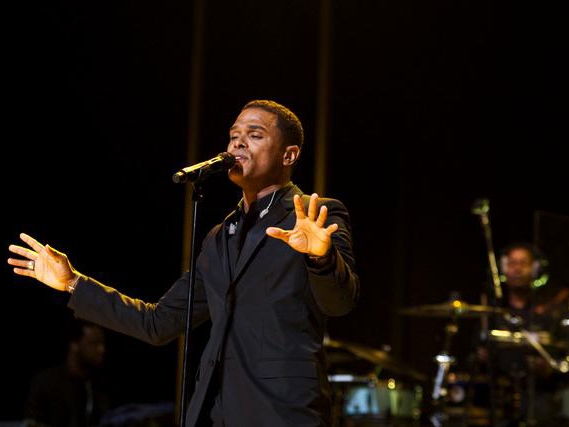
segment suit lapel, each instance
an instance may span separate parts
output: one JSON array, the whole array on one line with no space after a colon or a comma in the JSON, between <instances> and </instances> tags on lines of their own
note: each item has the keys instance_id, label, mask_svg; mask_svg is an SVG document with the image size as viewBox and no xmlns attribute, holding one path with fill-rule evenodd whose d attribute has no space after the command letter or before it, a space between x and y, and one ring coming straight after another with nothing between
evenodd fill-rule
<instances>
[{"instance_id":1,"label":"suit lapel","mask_svg":"<svg viewBox=\"0 0 569 427\"><path fill-rule=\"evenodd\" d=\"M234 216L237 211L234 211L228 215L223 222L219 232L216 240L217 244L217 250L222 268L222 270L226 278L228 283L231 281L230 262L228 251L228 232L231 222L234 221Z\"/></svg>"},{"instance_id":2,"label":"suit lapel","mask_svg":"<svg viewBox=\"0 0 569 427\"><path fill-rule=\"evenodd\" d=\"M270 210L265 217L260 220L252 227L247 236L239 257L237 263L233 276L233 282L238 280L242 272L247 265L261 243L267 238L266 229L270 226L278 225L294 207L293 202L293 198L294 194L302 194L301 190L294 186L280 198L278 203Z\"/></svg>"}]
</instances>

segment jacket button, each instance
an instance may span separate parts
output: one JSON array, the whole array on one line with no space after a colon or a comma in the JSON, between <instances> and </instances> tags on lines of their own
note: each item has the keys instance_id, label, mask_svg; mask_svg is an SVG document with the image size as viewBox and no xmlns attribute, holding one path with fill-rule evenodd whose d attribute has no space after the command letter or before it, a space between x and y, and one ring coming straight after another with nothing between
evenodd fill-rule
<instances>
[{"instance_id":1,"label":"jacket button","mask_svg":"<svg viewBox=\"0 0 569 427\"><path fill-rule=\"evenodd\" d=\"M215 361L213 360L209 360L208 363L209 366L212 367L215 365Z\"/></svg>"}]
</instances>

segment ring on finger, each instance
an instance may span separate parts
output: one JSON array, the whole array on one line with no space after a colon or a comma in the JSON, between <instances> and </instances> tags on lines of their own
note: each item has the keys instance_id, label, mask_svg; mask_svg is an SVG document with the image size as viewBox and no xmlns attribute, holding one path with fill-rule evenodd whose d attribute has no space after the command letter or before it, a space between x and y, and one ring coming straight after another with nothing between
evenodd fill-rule
<instances>
[{"instance_id":1,"label":"ring on finger","mask_svg":"<svg viewBox=\"0 0 569 427\"><path fill-rule=\"evenodd\" d=\"M35 267L35 262L34 260L30 260L29 262L28 260L28 265L27 267L29 270L34 271Z\"/></svg>"}]
</instances>

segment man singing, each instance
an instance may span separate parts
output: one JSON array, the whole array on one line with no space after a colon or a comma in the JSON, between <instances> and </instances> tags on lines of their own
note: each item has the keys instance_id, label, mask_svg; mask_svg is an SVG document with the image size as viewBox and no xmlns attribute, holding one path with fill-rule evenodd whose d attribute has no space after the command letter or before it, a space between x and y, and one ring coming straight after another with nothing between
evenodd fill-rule
<instances>
[{"instance_id":1,"label":"man singing","mask_svg":"<svg viewBox=\"0 0 569 427\"><path fill-rule=\"evenodd\" d=\"M235 156L236 164L229 172L229 179L241 188L243 197L234 212L207 234L197 260L194 311L194 327L210 317L212 324L210 339L201 357L195 388L187 413L186 426L327 426L331 424L329 393L322 342L327 316L345 315L354 307L359 291L359 281L355 273L348 213L341 202L331 199L319 199L317 195L306 196L290 181L292 170L299 157L303 142L303 129L296 115L285 107L272 101L258 100L246 104L230 129L230 139L227 151ZM32 277L55 289L72 293L69 304L76 316L156 345L167 343L184 332L188 278L188 271L154 305L128 297L74 270L64 254L22 233L21 238L32 250L12 245L9 250L27 259L8 259L16 274Z\"/></svg>"}]
</instances>

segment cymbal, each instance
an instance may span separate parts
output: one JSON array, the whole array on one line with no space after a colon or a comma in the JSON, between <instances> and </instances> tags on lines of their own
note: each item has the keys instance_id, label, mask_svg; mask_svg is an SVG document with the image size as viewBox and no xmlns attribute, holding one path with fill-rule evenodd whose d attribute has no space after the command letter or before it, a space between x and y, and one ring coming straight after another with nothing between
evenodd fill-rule
<instances>
[{"instance_id":1,"label":"cymbal","mask_svg":"<svg viewBox=\"0 0 569 427\"><path fill-rule=\"evenodd\" d=\"M344 350L350 353L360 359L364 360L380 367L400 374L404 374L419 381L427 381L427 376L412 369L408 366L397 360L386 352L359 344L330 339L329 337L325 337L324 341L324 345L329 348Z\"/></svg>"},{"instance_id":2,"label":"cymbal","mask_svg":"<svg viewBox=\"0 0 569 427\"><path fill-rule=\"evenodd\" d=\"M530 343L521 332L513 332L506 330L498 330L494 329L490 331L488 339L500 346L507 347L531 347ZM545 347L561 349L567 349L567 344L563 342L554 340L554 339L550 332L546 331L531 331L530 333L536 341Z\"/></svg>"},{"instance_id":3,"label":"cymbal","mask_svg":"<svg viewBox=\"0 0 569 427\"><path fill-rule=\"evenodd\" d=\"M506 312L505 309L482 305L473 305L460 300L452 301L438 304L422 305L410 307L398 310L399 313L404 315L424 317L432 317L453 318L457 317L464 318L475 318L490 314L502 314Z\"/></svg>"}]
</instances>

